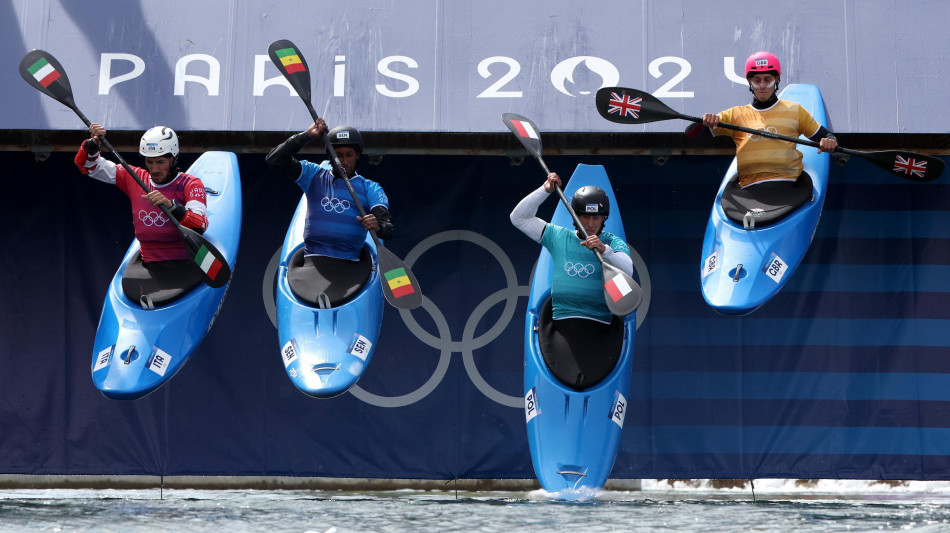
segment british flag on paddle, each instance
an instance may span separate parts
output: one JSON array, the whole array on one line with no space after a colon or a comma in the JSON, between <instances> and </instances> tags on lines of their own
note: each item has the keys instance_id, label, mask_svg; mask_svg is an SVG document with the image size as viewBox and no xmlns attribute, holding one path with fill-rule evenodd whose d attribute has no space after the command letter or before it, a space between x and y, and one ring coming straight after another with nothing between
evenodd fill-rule
<instances>
[{"instance_id":1,"label":"british flag on paddle","mask_svg":"<svg viewBox=\"0 0 950 533\"><path fill-rule=\"evenodd\" d=\"M633 98L629 95L615 92L611 92L611 96L608 105L608 113L612 114L616 114L622 117L629 116L635 119L639 119L639 113L641 109L642 97Z\"/></svg>"},{"instance_id":2,"label":"british flag on paddle","mask_svg":"<svg viewBox=\"0 0 950 533\"><path fill-rule=\"evenodd\" d=\"M915 159L912 157L903 157L897 154L894 163L894 172L902 172L907 175L924 178L927 170L927 161Z\"/></svg>"}]
</instances>

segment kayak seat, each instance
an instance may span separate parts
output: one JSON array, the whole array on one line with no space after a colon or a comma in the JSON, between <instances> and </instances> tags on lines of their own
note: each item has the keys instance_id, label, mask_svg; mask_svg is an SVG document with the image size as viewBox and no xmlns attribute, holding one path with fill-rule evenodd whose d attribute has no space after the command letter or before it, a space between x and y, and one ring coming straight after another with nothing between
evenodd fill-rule
<instances>
[{"instance_id":1,"label":"kayak seat","mask_svg":"<svg viewBox=\"0 0 950 533\"><path fill-rule=\"evenodd\" d=\"M147 309L151 309L169 304L182 297L203 282L199 269L195 268L194 262L190 260L152 262L147 269L142 262L140 251L128 264L123 272L121 280L122 288L126 297Z\"/></svg>"},{"instance_id":2,"label":"kayak seat","mask_svg":"<svg viewBox=\"0 0 950 533\"><path fill-rule=\"evenodd\" d=\"M616 365L621 353L624 335L624 322L619 316L613 316L610 325L592 320L577 318L554 320L553 315L552 301L549 297L542 308L539 318L539 344L542 356L547 367L562 384L579 392L596 385L609 375Z\"/></svg>"},{"instance_id":3,"label":"kayak seat","mask_svg":"<svg viewBox=\"0 0 950 533\"><path fill-rule=\"evenodd\" d=\"M807 172L803 172L796 181L779 181L760 183L743 189L738 187L738 177L729 181L722 194L721 203L722 208L728 218L748 229L770 225L784 218L805 203L813 200L813 182Z\"/></svg>"},{"instance_id":4,"label":"kayak seat","mask_svg":"<svg viewBox=\"0 0 950 533\"><path fill-rule=\"evenodd\" d=\"M374 267L372 257L368 247L364 245L358 262L323 256L313 256L305 257L303 246L293 254L288 265L287 279L291 290L297 298L308 305L319 308L338 307L355 297L366 283Z\"/></svg>"}]
</instances>

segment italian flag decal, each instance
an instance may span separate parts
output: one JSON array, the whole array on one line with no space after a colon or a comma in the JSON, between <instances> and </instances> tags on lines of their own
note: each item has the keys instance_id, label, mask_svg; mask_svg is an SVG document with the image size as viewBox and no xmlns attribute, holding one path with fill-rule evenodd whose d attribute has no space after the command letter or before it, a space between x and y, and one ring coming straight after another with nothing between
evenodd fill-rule
<instances>
[{"instance_id":1,"label":"italian flag decal","mask_svg":"<svg viewBox=\"0 0 950 533\"><path fill-rule=\"evenodd\" d=\"M605 284L605 288L613 301L618 302L633 290L625 280L622 275L618 274L611 279Z\"/></svg>"},{"instance_id":2,"label":"italian flag decal","mask_svg":"<svg viewBox=\"0 0 950 533\"><path fill-rule=\"evenodd\" d=\"M387 271L383 274L394 297L398 298L416 292L404 268L401 267Z\"/></svg>"},{"instance_id":3,"label":"italian flag decal","mask_svg":"<svg viewBox=\"0 0 950 533\"><path fill-rule=\"evenodd\" d=\"M206 246L202 245L194 259L203 272L211 279L214 280L221 268L222 262L216 258L213 254L211 254Z\"/></svg>"},{"instance_id":4,"label":"italian flag decal","mask_svg":"<svg viewBox=\"0 0 950 533\"><path fill-rule=\"evenodd\" d=\"M535 130L531 123L523 121L517 120L511 120L512 125L514 126L519 137L537 139L539 139L539 135Z\"/></svg>"},{"instance_id":5,"label":"italian flag decal","mask_svg":"<svg viewBox=\"0 0 950 533\"><path fill-rule=\"evenodd\" d=\"M305 72L306 70L297 51L293 48L285 48L274 52L279 58L287 73Z\"/></svg>"},{"instance_id":6,"label":"italian flag decal","mask_svg":"<svg viewBox=\"0 0 950 533\"><path fill-rule=\"evenodd\" d=\"M41 58L27 69L30 74L45 88L62 76L45 58Z\"/></svg>"}]
</instances>

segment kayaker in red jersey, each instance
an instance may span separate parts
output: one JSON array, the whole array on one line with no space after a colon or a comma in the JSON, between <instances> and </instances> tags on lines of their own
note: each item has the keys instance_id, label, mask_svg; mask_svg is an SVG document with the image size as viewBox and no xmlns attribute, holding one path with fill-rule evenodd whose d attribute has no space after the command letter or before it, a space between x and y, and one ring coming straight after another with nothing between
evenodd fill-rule
<instances>
[{"instance_id":1,"label":"kayaker in red jersey","mask_svg":"<svg viewBox=\"0 0 950 533\"><path fill-rule=\"evenodd\" d=\"M89 126L90 138L83 142L74 160L82 173L98 180L118 186L130 198L135 234L140 243L142 262L147 269L160 264L164 267L174 267L178 262L185 268L191 268L192 261L178 230L157 206L164 204L182 225L203 234L208 225L205 187L201 180L195 176L181 172L177 166L179 147L178 137L170 127L156 126L145 132L141 139L139 152L143 157L146 168L130 167L151 192L145 194L141 187L124 168L100 156L100 137L108 133L102 125L94 123Z\"/></svg>"},{"instance_id":2,"label":"kayaker in red jersey","mask_svg":"<svg viewBox=\"0 0 950 533\"><path fill-rule=\"evenodd\" d=\"M703 115L703 123L690 125L686 131L687 137L696 139L706 136L731 135L736 145L736 156L739 176L738 187L743 188L767 182L795 182L803 172L802 156L793 143L772 138L718 127L721 122L767 131L793 137L803 135L820 144L819 152L833 152L838 145L834 135L815 120L811 114L800 104L779 99L777 95L781 78L781 66L777 57L769 52L760 51L753 54L746 60L745 71L750 91L755 95L750 105L733 107L717 114L708 113Z\"/></svg>"}]
</instances>

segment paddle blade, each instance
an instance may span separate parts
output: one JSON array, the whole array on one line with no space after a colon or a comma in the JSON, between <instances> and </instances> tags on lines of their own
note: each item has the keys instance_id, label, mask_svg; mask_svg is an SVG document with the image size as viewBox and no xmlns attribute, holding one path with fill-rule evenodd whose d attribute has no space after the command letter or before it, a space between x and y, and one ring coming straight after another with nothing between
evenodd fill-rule
<instances>
[{"instance_id":1,"label":"paddle blade","mask_svg":"<svg viewBox=\"0 0 950 533\"><path fill-rule=\"evenodd\" d=\"M70 108L75 109L70 83L63 67L52 55L45 51L36 49L29 52L24 56L19 65L19 71L24 80L38 90Z\"/></svg>"},{"instance_id":2,"label":"paddle blade","mask_svg":"<svg viewBox=\"0 0 950 533\"><path fill-rule=\"evenodd\" d=\"M867 158L871 162L880 167L893 173L902 178L919 182L928 182L937 179L943 172L945 165L944 161L938 158L912 152L897 151L863 152L850 149L847 153Z\"/></svg>"},{"instance_id":3,"label":"paddle blade","mask_svg":"<svg viewBox=\"0 0 950 533\"><path fill-rule=\"evenodd\" d=\"M596 108L602 117L612 122L627 124L640 124L670 119L682 118L681 114L671 109L649 93L639 90L620 87L605 87L597 91L595 102Z\"/></svg>"},{"instance_id":4,"label":"paddle blade","mask_svg":"<svg viewBox=\"0 0 950 533\"><path fill-rule=\"evenodd\" d=\"M386 300L393 306L399 309L414 309L422 304L423 296L417 280L411 270L398 257L383 246L377 246L377 255L381 274L380 279Z\"/></svg>"},{"instance_id":5,"label":"paddle blade","mask_svg":"<svg viewBox=\"0 0 950 533\"><path fill-rule=\"evenodd\" d=\"M603 268L604 296L609 310L615 315L624 316L633 312L638 308L642 300L642 291L639 285L627 274L610 264L602 263Z\"/></svg>"},{"instance_id":6,"label":"paddle blade","mask_svg":"<svg viewBox=\"0 0 950 533\"><path fill-rule=\"evenodd\" d=\"M189 252L193 258L194 264L198 268L205 283L213 288L223 287L230 281L231 271L227 262L219 250L197 232L183 226L178 225L181 236Z\"/></svg>"},{"instance_id":7,"label":"paddle blade","mask_svg":"<svg viewBox=\"0 0 950 533\"><path fill-rule=\"evenodd\" d=\"M303 55L297 47L290 40L279 40L272 43L268 49L268 54L271 60L281 73L288 81L301 98L308 102L311 98L311 85L309 68Z\"/></svg>"},{"instance_id":8,"label":"paddle blade","mask_svg":"<svg viewBox=\"0 0 950 533\"><path fill-rule=\"evenodd\" d=\"M503 113L502 118L504 123L515 135L528 152L536 157L540 157L541 151L541 141L539 131L535 124L529 119L521 115L510 113Z\"/></svg>"}]
</instances>

